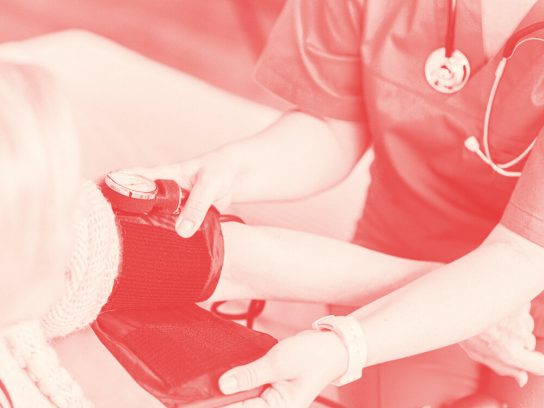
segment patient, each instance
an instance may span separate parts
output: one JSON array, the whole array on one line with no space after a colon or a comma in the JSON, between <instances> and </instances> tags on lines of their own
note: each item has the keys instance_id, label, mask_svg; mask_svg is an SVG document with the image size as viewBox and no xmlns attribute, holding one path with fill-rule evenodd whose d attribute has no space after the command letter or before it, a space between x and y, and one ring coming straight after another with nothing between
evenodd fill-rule
<instances>
[{"instance_id":1,"label":"patient","mask_svg":"<svg viewBox=\"0 0 544 408\"><path fill-rule=\"evenodd\" d=\"M68 106L52 76L40 68L1 61L0 66L0 182L2 186L0 197L0 227L3 250L0 254L0 407L59 407L74 408L92 406L79 385L61 365L50 340L66 336L91 324L109 298L118 274L121 244L113 211L95 183L81 181L77 138Z\"/></svg>"},{"instance_id":2,"label":"patient","mask_svg":"<svg viewBox=\"0 0 544 408\"><path fill-rule=\"evenodd\" d=\"M46 331L41 328L38 321L61 295L65 285L65 266L72 249L75 210L80 186L76 140L65 102L57 90L51 77L39 68L0 62L0 183L2 187L0 198L0 227L3 250L0 254L0 324L3 340L0 344L0 376L3 386L1 401L11 400L14 406L68 406L72 401L85 401L81 390L58 365L53 352L46 345Z\"/></svg>"},{"instance_id":3,"label":"patient","mask_svg":"<svg viewBox=\"0 0 544 408\"><path fill-rule=\"evenodd\" d=\"M170 358L179 363L176 373L166 373L165 362L148 360L155 370L153 380L159 375L167 384L170 377L216 370L215 377L203 376L215 386L215 394L224 399L216 385L220 374L237 363L246 363L264 354L275 342L272 338L223 321L198 308L193 302L209 297L217 285L223 257L223 244L217 213L211 214L195 239L188 241L178 237L173 228L174 218L127 214L113 210L97 185L80 179L78 148L69 110L52 77L37 67L0 62L0 173L2 188L0 199L0 230L3 234L3 250L0 257L0 407L61 407L72 408L92 406L79 385L61 365L51 344L51 340L69 335L96 322L97 333L112 352L120 350L108 335L122 335L127 330L115 331L116 311L124 311L136 328L147 325L136 318L144 311L182 307L181 322L167 322L171 331L177 327L177 344L187 345L191 339L184 337L184 330L203 319L210 324L198 329L204 336L215 330L227 346L234 339L245 346L234 361L226 352L215 359L226 365L203 368L196 364ZM160 344L165 335L156 329L155 321L136 334ZM200 341L190 349L197 353L201 344L210 347L205 341ZM148 347L137 349L144 354L155 352ZM172 320L174 313L169 310L166 316ZM212 350L221 354L221 345ZM100 325L99 315L106 316ZM145 240L139 235L145 230ZM211 396L200 392L199 397Z\"/></svg>"}]
</instances>

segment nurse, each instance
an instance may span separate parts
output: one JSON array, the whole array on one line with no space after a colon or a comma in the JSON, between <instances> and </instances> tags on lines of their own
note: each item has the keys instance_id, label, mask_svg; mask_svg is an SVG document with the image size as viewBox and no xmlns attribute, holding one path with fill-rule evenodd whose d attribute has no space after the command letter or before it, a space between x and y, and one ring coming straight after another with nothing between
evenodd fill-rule
<instances>
[{"instance_id":1,"label":"nurse","mask_svg":"<svg viewBox=\"0 0 544 408\"><path fill-rule=\"evenodd\" d=\"M296 199L327 189L344 179L371 144L375 153L367 199L352 242L370 250L399 257L443 264L434 271L351 313L348 317L332 317L316 323L313 330L282 341L267 356L247 366L236 368L222 376L220 385L225 394L272 383L260 398L246 402L243 407L306 407L329 382L345 384L356 380L364 367L364 380L339 389L345 394L353 393L347 406L390 407L444 406L477 391L482 369L453 344L461 342L474 359L487 364L499 373L514 377L521 386L527 382L527 373L544 374L544 356L533 351L544 333L539 295L544 289L544 193L541 188L544 169L544 42L521 40L502 75L499 87L495 87L495 72L504 54L502 48L514 32L544 20L544 0L505 1L424 1L292 0L286 4L256 68L256 80L297 107L260 133L190 161L149 172L175 178L192 192L176 227L181 236L192 236L210 204L223 208L230 202ZM461 60L461 65L429 67L429 55L444 46L444 55ZM514 401L514 406L527 406L539 388L532 393L495 395L496 401ZM462 406L483 406L486 397L477 397ZM527 38L544 38L544 30L533 30ZM456 75L462 78L458 85L447 84ZM526 305L534 298L532 320ZM309 263L320 263L319 251ZM494 89L492 109L487 106ZM520 157L534 141L534 147ZM489 386L488 395L498 389Z\"/></svg>"}]
</instances>

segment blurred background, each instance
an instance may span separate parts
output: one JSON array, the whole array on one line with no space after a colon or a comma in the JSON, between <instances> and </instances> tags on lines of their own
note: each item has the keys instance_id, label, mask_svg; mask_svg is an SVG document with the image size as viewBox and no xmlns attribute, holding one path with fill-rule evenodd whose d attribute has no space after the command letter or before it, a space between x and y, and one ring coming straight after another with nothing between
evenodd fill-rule
<instances>
[{"instance_id":1,"label":"blurred background","mask_svg":"<svg viewBox=\"0 0 544 408\"><path fill-rule=\"evenodd\" d=\"M88 30L112 40L150 58L203 79L226 90L259 102L278 107L281 103L252 81L252 71L267 36L283 5L285 0L0 0L0 42L19 40L65 29L76 28Z\"/></svg>"}]
</instances>

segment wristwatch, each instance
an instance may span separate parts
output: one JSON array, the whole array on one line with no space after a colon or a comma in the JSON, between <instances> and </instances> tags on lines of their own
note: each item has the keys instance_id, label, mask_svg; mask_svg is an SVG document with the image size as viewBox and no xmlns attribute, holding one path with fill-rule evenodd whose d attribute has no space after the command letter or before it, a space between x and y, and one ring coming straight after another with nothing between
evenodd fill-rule
<instances>
[{"instance_id":1,"label":"wristwatch","mask_svg":"<svg viewBox=\"0 0 544 408\"><path fill-rule=\"evenodd\" d=\"M316 320L312 325L315 330L325 330L335 332L342 340L348 352L348 367L345 373L339 378L331 383L334 385L341 386L350 383L361 378L363 370L365 366L367 358L367 346L363 330L358 320L351 316L339 316L329 315Z\"/></svg>"},{"instance_id":2,"label":"wristwatch","mask_svg":"<svg viewBox=\"0 0 544 408\"><path fill-rule=\"evenodd\" d=\"M104 184L102 191L111 204L114 209L137 214L146 214L152 212L167 214L179 214L186 195L179 185L173 180L151 180L144 176L122 171L115 171L107 174L104 179Z\"/></svg>"}]
</instances>

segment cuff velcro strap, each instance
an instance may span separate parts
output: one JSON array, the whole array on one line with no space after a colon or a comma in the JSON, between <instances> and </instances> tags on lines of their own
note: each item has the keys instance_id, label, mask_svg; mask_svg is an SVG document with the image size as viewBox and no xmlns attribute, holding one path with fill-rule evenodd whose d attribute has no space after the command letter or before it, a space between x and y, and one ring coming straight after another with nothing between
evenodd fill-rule
<instances>
[{"instance_id":1,"label":"cuff velcro strap","mask_svg":"<svg viewBox=\"0 0 544 408\"><path fill-rule=\"evenodd\" d=\"M218 282L223 261L224 246L217 212L210 211L200 230L190 238L183 238L177 235L173 227L173 222L161 222L160 218L147 216L137 217L119 215L117 221L121 240L122 254L119 275L111 296L103 311L134 309L145 310L177 308L182 303L203 301L211 296Z\"/></svg>"}]
</instances>

